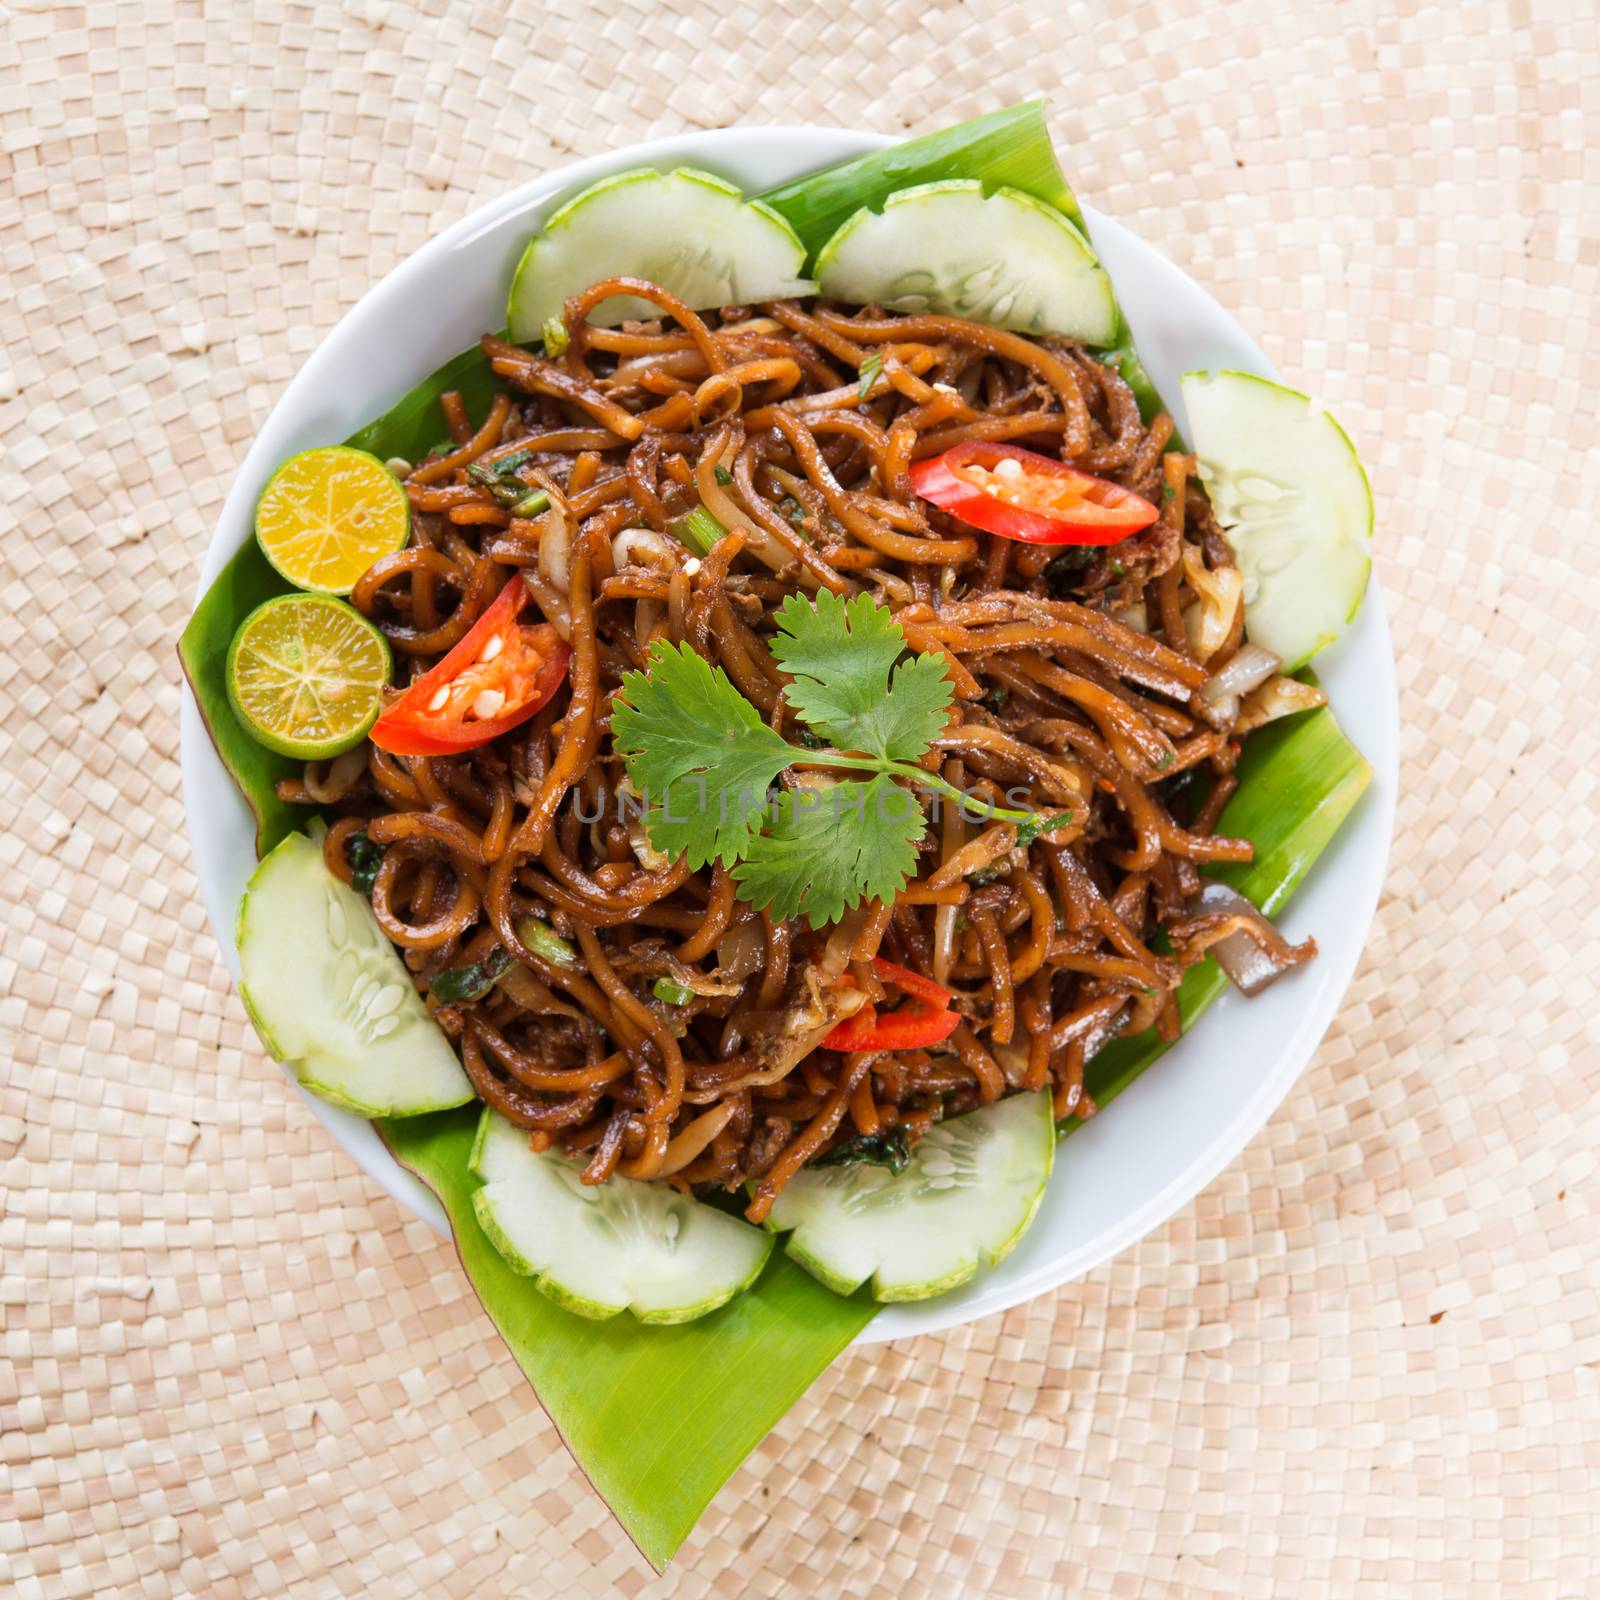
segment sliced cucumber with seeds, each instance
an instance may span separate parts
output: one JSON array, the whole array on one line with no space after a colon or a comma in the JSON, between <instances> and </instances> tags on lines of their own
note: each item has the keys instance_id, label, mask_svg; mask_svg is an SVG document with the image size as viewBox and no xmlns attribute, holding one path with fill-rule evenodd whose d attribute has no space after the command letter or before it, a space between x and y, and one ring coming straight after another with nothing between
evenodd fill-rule
<instances>
[{"instance_id":1,"label":"sliced cucumber with seeds","mask_svg":"<svg viewBox=\"0 0 1600 1600\"><path fill-rule=\"evenodd\" d=\"M1180 383L1200 475L1219 521L1225 528L1243 576L1249 639L1280 657L1286 670L1294 670L1336 639L1357 614L1370 576L1374 506L1370 486L1352 442L1333 417L1300 393L1265 378L1239 371L1185 373Z\"/></svg>"},{"instance_id":2,"label":"sliced cucumber with seeds","mask_svg":"<svg viewBox=\"0 0 1600 1600\"><path fill-rule=\"evenodd\" d=\"M479 1223L509 1265L567 1310L595 1319L610 1319L626 1307L641 1323L685 1323L717 1309L755 1281L774 1244L771 1234L688 1197L670 1185L616 1178L592 1187L580 1183L580 1168L557 1151L533 1152L526 1134L487 1107L482 1115L471 1158L472 1171L484 1182L472 1198Z\"/></svg>"},{"instance_id":3,"label":"sliced cucumber with seeds","mask_svg":"<svg viewBox=\"0 0 1600 1600\"><path fill-rule=\"evenodd\" d=\"M1026 1094L933 1126L916 1145L906 1169L896 1174L877 1166L803 1168L780 1192L769 1216L772 1228L790 1234L786 1250L801 1265L836 1293L850 1294L870 1278L873 1297L881 1301L918 1301L946 1292L973 1277L981 1263L996 1264L1014 1249L1036 1214L1052 1168L1056 1141L1048 1094Z\"/></svg>"},{"instance_id":4,"label":"sliced cucumber with seeds","mask_svg":"<svg viewBox=\"0 0 1600 1600\"><path fill-rule=\"evenodd\" d=\"M814 268L822 294L854 303L875 303L894 310L955 315L1030 334L1054 333L1101 346L1113 342L1119 322L1112 287L1086 239L1066 217L1035 197L1003 186L987 197L976 180L951 180L912 187L888 196L879 215L864 207L841 226L820 251Z\"/></svg>"},{"instance_id":5,"label":"sliced cucumber with seeds","mask_svg":"<svg viewBox=\"0 0 1600 1600\"><path fill-rule=\"evenodd\" d=\"M379 928L365 899L327 870L319 845L299 833L289 835L259 863L248 884L236 921L242 995L264 1045L273 1056L291 1067L301 1084L324 1098L367 1116L406 1116L458 1106L474 1098L474 1091L450 1043L428 1013L397 952Z\"/></svg>"},{"instance_id":6,"label":"sliced cucumber with seeds","mask_svg":"<svg viewBox=\"0 0 1600 1600\"><path fill-rule=\"evenodd\" d=\"M788 222L762 202L745 200L739 188L716 176L687 167L666 174L642 168L607 177L567 201L528 244L513 280L508 309L509 336L518 343L543 338L547 318L560 318L564 299L602 280L621 274L656 282L696 310L814 293L815 286L803 274L805 250ZM600 303L588 320L604 326L661 315L660 308L636 296L614 296Z\"/></svg>"}]
</instances>

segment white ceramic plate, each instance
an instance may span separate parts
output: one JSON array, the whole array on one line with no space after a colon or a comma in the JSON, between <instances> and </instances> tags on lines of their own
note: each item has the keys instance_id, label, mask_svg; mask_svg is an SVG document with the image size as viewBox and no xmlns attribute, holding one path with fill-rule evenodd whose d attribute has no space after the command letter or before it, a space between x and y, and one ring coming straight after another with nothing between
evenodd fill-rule
<instances>
[{"instance_id":1,"label":"white ceramic plate","mask_svg":"<svg viewBox=\"0 0 1600 1600\"><path fill-rule=\"evenodd\" d=\"M1317 664L1337 716L1375 771L1371 788L1280 921L1292 940L1315 934L1320 958L1250 1002L1229 991L1168 1055L1063 1147L1041 1214L1015 1254L961 1290L924 1305L886 1308L860 1337L868 1343L940 1329L1016 1305L1086 1272L1164 1221L1235 1157L1280 1101L1317 1046L1354 971L1378 897L1394 815L1398 736L1395 679L1382 601L1374 580L1357 623ZM436 367L503 322L507 287L522 246L560 197L620 169L688 163L721 173L752 193L890 142L875 134L796 127L717 130L640 144L554 171L477 210L392 271L341 320L294 379L255 441L231 490L201 570L197 598L251 533L254 504L272 469L296 450L340 440L383 412ZM1210 365L1274 374L1257 345L1201 288L1121 225L1085 208L1091 234L1118 291L1146 367L1163 395L1175 404L1180 372ZM252 817L213 750L191 695L184 689L181 748L184 796L201 890L226 963L236 979L235 909L254 862ZM390 1156L369 1123L307 1094L308 1105L343 1147L402 1205L445 1233L445 1217L435 1198Z\"/></svg>"}]
</instances>

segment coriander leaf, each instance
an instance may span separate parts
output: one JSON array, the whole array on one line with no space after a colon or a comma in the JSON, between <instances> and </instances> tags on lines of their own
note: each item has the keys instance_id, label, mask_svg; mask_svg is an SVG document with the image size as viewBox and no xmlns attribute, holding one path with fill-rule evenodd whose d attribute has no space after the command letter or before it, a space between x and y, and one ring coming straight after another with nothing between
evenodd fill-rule
<instances>
[{"instance_id":1,"label":"coriander leaf","mask_svg":"<svg viewBox=\"0 0 1600 1600\"><path fill-rule=\"evenodd\" d=\"M907 1129L903 1125L871 1135L857 1135L847 1138L836 1145L825 1155L813 1160L812 1166L830 1166L872 1165L884 1167L892 1174L897 1174L909 1166L910 1152Z\"/></svg>"},{"instance_id":2,"label":"coriander leaf","mask_svg":"<svg viewBox=\"0 0 1600 1600\"><path fill-rule=\"evenodd\" d=\"M673 857L686 857L696 871L718 857L729 864L741 854L764 819L768 786L796 757L796 750L765 724L720 668L713 668L688 646L659 642L650 651L647 673L628 672L613 703L612 732L616 748L624 755L631 783L651 804L644 824L652 846Z\"/></svg>"},{"instance_id":3,"label":"coriander leaf","mask_svg":"<svg viewBox=\"0 0 1600 1600\"><path fill-rule=\"evenodd\" d=\"M906 648L903 634L887 609L863 593L848 602L822 589L813 601L792 594L776 614L778 630L770 645L776 660L795 680L786 690L787 702L803 720L828 736L842 749L863 751L886 759L916 760L945 726L952 692L943 658L934 652L895 665Z\"/></svg>"},{"instance_id":4,"label":"coriander leaf","mask_svg":"<svg viewBox=\"0 0 1600 1600\"><path fill-rule=\"evenodd\" d=\"M750 841L745 859L732 869L743 899L781 920L803 913L814 928L840 920L845 911L868 899L892 900L916 868L916 846L925 831L925 818L914 796L882 773L865 782L843 782L781 795L767 829Z\"/></svg>"}]
</instances>

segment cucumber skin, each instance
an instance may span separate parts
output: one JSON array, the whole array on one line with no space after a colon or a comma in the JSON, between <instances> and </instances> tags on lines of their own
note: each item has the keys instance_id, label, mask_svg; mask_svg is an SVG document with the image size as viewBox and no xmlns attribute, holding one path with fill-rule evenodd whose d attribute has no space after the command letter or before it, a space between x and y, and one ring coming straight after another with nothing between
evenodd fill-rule
<instances>
[{"instance_id":1,"label":"cucumber skin","mask_svg":"<svg viewBox=\"0 0 1600 1600\"><path fill-rule=\"evenodd\" d=\"M544 1275L517 1250L500 1225L486 1196L488 1190L481 1188L473 1193L473 1208L479 1225L512 1270L530 1279L538 1291L566 1310L594 1321L609 1321L624 1310L625 1306L603 1304L575 1295Z\"/></svg>"},{"instance_id":2,"label":"cucumber skin","mask_svg":"<svg viewBox=\"0 0 1600 1600\"><path fill-rule=\"evenodd\" d=\"M1313 641L1299 652L1285 656L1280 671L1291 674L1304 667L1319 653L1337 640L1358 614L1370 582L1372 561L1369 553L1361 581L1356 588L1341 628L1319 633ZM1277 395L1291 397L1305 403L1309 418L1312 401L1308 395L1260 374L1234 369L1193 369L1182 374L1179 381L1180 390L1193 379L1196 383L1220 378L1246 381ZM1315 414L1330 424L1346 448L1359 477L1365 500L1366 524L1359 536L1369 547L1375 531L1376 507L1370 477L1355 445L1348 433L1331 412L1321 409Z\"/></svg>"},{"instance_id":3,"label":"cucumber skin","mask_svg":"<svg viewBox=\"0 0 1600 1600\"><path fill-rule=\"evenodd\" d=\"M267 1022L242 973L238 986L249 1019L267 1054L293 1074L298 1084L320 1098L363 1117L407 1117L454 1109L476 1099L476 1093L462 1069L461 1092L453 1098L408 1105L402 1108L376 1106L355 1099L317 1078L311 1056L291 1056ZM235 921L235 942L243 969L250 939L248 918L251 897L276 857L292 855L307 844L316 849L316 842L303 833L289 833L256 865L237 910ZM277 870L294 870L286 859L277 863Z\"/></svg>"},{"instance_id":4,"label":"cucumber skin","mask_svg":"<svg viewBox=\"0 0 1600 1600\"><path fill-rule=\"evenodd\" d=\"M517 263L508 297L508 337L518 343L541 339L544 317L537 312L523 314L518 307L533 297L532 285L540 264L539 246L569 228L587 203L639 183L668 180L678 177L701 186L748 209L785 236L794 247L795 275L783 292L787 294L814 293L815 286L801 276L805 260L805 249L789 220L763 201L745 198L741 189L716 175L697 168L680 166L665 174L653 168L634 168L602 179L566 199L530 239Z\"/></svg>"},{"instance_id":5,"label":"cucumber skin","mask_svg":"<svg viewBox=\"0 0 1600 1600\"><path fill-rule=\"evenodd\" d=\"M788 1255L828 1289L848 1298L867 1283L872 1297L881 1303L902 1303L926 1300L945 1293L970 1281L982 1268L999 1264L1015 1249L1038 1215L1053 1167L1057 1137L1046 1099L1040 1096L1039 1135L1044 1174L1014 1230L997 1246L976 1245L972 1259L961 1262L940 1277L910 1284L883 1284L880 1268L853 1280L824 1262L802 1242L803 1222L790 1231L784 1247ZM766 1227L778 1231L769 1214ZM912 1175L912 1168L892 1181ZM984 1115L982 1110L967 1115Z\"/></svg>"},{"instance_id":6,"label":"cucumber skin","mask_svg":"<svg viewBox=\"0 0 1600 1600\"><path fill-rule=\"evenodd\" d=\"M1049 1173L1053 1171L1054 1152L1057 1141L1052 1122L1050 1128L1050 1160L1045 1182L1041 1185L1013 1234L1000 1245L991 1250L980 1248L979 1259L942 1279L919 1285L880 1287L878 1275L874 1273L872 1293L880 1303L900 1303L927 1300L957 1287L973 1278L982 1267L995 1267L1012 1253L1034 1222L1048 1186Z\"/></svg>"},{"instance_id":7,"label":"cucumber skin","mask_svg":"<svg viewBox=\"0 0 1600 1600\"><path fill-rule=\"evenodd\" d=\"M996 324L1035 338L1047 332L1063 333L1092 345L1108 344L1115 336L1120 317L1111 283L1085 234L1073 220L1033 195L1003 186L984 196L982 184L972 179L946 179L901 189L887 197L877 213L865 205L852 214L820 248L812 269L822 293L853 301L876 300L890 309L912 309L896 302L904 297L883 293L888 284L871 285L873 292L862 295L858 281L836 288L827 281L836 259L857 232L881 224L892 226L896 208L936 203L939 197L975 199L981 207L999 203L1015 207L1060 229L1070 243L1068 248L1078 251L1100 289L1102 322L1091 328L1074 330L1037 328L1016 319ZM975 308L933 304L924 308L928 313L969 316L981 322L992 322Z\"/></svg>"},{"instance_id":8,"label":"cucumber skin","mask_svg":"<svg viewBox=\"0 0 1600 1600\"><path fill-rule=\"evenodd\" d=\"M1044 1197L1053 1168L1058 1139L1048 1111L1042 1121L1047 1132L1045 1177L1015 1230L1008 1239L991 1250L980 1247L979 1257L963 1269L953 1272L945 1278L920 1285L904 1285L886 1288L880 1286L877 1273L873 1275L872 1294L882 1303L901 1303L925 1300L947 1292L972 1279L982 1267L995 1267L1014 1251L1035 1220Z\"/></svg>"},{"instance_id":9,"label":"cucumber skin","mask_svg":"<svg viewBox=\"0 0 1600 1600\"><path fill-rule=\"evenodd\" d=\"M480 1226L512 1271L529 1278L535 1287L551 1301L573 1313L595 1321L609 1321L626 1309L641 1325L668 1326L691 1322L721 1308L753 1285L765 1269L776 1241L775 1236L767 1235L749 1273L726 1290L690 1306L641 1312L628 1305L609 1305L577 1295L530 1263L510 1240L495 1215L485 1187L478 1188L472 1196L473 1208ZM469 1172L485 1182L484 1155L496 1113L486 1105L480 1117L468 1161Z\"/></svg>"}]
</instances>

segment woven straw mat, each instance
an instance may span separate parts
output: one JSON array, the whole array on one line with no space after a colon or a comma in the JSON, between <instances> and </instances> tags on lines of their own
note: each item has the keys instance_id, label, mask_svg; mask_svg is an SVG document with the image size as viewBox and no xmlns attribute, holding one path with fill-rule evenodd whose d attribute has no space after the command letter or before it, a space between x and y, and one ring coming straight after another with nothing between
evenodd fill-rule
<instances>
[{"instance_id":1,"label":"woven straw mat","mask_svg":"<svg viewBox=\"0 0 1600 1600\"><path fill-rule=\"evenodd\" d=\"M8 1596L917 1597L1586 1597L1600 1595L1600 1183L1596 675L1600 213L1600 31L1593 3L1036 3L930 0L469 3L55 4L0 2L0 549L8 614L0 854L0 1592ZM1363 447L1380 503L1377 560L1394 628L1405 724L1398 839L1365 961L1310 1069L1244 1155L1174 1219L1085 1279L998 1318L840 1359L720 1493L665 1578L653 1578L571 1464L444 1245L343 1157L257 1045L203 919L179 805L177 637L224 493L252 437L299 364L364 289L448 223L545 167L652 135L744 119L925 131L1040 92L1073 183L1212 288L1295 382L1319 391Z\"/></svg>"}]
</instances>

